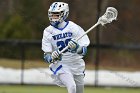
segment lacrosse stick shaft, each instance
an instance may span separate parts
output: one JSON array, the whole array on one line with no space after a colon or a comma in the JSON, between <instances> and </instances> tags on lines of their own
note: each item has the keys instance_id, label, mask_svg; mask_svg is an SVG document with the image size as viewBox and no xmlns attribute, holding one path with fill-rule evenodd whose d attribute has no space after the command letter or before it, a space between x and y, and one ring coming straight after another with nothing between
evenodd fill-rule
<instances>
[{"instance_id":1,"label":"lacrosse stick shaft","mask_svg":"<svg viewBox=\"0 0 140 93\"><path fill-rule=\"evenodd\" d=\"M75 40L77 41L83 37L84 36L91 31L93 30L91 29L93 29L101 23L98 22L90 28L82 35ZM60 55L61 54L68 49L68 46L67 46L62 50L60 51Z\"/></svg>"},{"instance_id":2,"label":"lacrosse stick shaft","mask_svg":"<svg viewBox=\"0 0 140 93\"><path fill-rule=\"evenodd\" d=\"M97 26L101 23L98 22L95 24L90 28L82 35L75 40L77 41L83 37L84 36L91 31Z\"/></svg>"}]
</instances>

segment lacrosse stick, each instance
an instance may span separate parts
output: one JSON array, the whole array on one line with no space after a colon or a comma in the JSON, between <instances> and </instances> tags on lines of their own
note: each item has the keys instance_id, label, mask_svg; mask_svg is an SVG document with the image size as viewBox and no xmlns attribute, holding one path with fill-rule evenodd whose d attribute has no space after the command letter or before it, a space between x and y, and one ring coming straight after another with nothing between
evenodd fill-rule
<instances>
[{"instance_id":1,"label":"lacrosse stick","mask_svg":"<svg viewBox=\"0 0 140 93\"><path fill-rule=\"evenodd\" d=\"M97 23L87 30L83 35L76 39L76 41L77 41L83 37L84 36L91 31L100 24L103 26L108 23L111 23L112 21L117 19L118 11L113 7L108 7L106 10L105 14L98 19ZM61 54L70 47L66 46L61 52L60 50L60 54Z\"/></svg>"}]
</instances>

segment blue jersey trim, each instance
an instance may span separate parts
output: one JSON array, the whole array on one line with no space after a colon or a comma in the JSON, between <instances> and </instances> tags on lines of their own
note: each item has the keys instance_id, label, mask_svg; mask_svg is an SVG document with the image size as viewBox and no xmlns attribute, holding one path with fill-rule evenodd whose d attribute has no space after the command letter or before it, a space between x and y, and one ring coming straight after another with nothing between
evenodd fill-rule
<instances>
[{"instance_id":1,"label":"blue jersey trim","mask_svg":"<svg viewBox=\"0 0 140 93\"><path fill-rule=\"evenodd\" d=\"M56 74L62 67L62 65L61 65L54 71L51 67L50 70L55 74L56 76Z\"/></svg>"},{"instance_id":2,"label":"blue jersey trim","mask_svg":"<svg viewBox=\"0 0 140 93\"><path fill-rule=\"evenodd\" d=\"M66 26L65 24L64 28L62 28L54 27L57 28L58 30L62 30L61 31L66 28L69 23L69 21L66 21Z\"/></svg>"}]
</instances>

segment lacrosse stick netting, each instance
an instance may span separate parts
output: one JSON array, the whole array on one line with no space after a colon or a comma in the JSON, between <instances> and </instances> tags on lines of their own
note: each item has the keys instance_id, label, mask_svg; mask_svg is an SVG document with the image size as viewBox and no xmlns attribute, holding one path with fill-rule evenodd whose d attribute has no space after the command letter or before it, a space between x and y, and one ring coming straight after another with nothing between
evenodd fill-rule
<instances>
[{"instance_id":1,"label":"lacrosse stick netting","mask_svg":"<svg viewBox=\"0 0 140 93\"><path fill-rule=\"evenodd\" d=\"M101 24L102 25L106 25L104 24L110 23L114 20L116 20L118 15L118 11L113 7L108 7L106 10L105 14L99 18L97 23Z\"/></svg>"}]
</instances>

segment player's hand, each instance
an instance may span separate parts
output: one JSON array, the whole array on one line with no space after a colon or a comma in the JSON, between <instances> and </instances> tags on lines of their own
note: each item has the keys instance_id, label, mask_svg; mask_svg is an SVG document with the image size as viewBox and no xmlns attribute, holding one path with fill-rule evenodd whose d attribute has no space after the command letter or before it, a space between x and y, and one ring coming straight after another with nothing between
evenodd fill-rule
<instances>
[{"instance_id":1,"label":"player's hand","mask_svg":"<svg viewBox=\"0 0 140 93\"><path fill-rule=\"evenodd\" d=\"M52 58L50 53L44 53L44 58L45 62L50 63L52 62Z\"/></svg>"},{"instance_id":2,"label":"player's hand","mask_svg":"<svg viewBox=\"0 0 140 93\"><path fill-rule=\"evenodd\" d=\"M57 50L53 52L51 56L53 61L60 60L62 59L62 53L61 55L59 50Z\"/></svg>"},{"instance_id":3,"label":"player's hand","mask_svg":"<svg viewBox=\"0 0 140 93\"><path fill-rule=\"evenodd\" d=\"M75 39L73 39L69 41L68 46L72 51L76 51L78 49L79 45Z\"/></svg>"}]
</instances>

